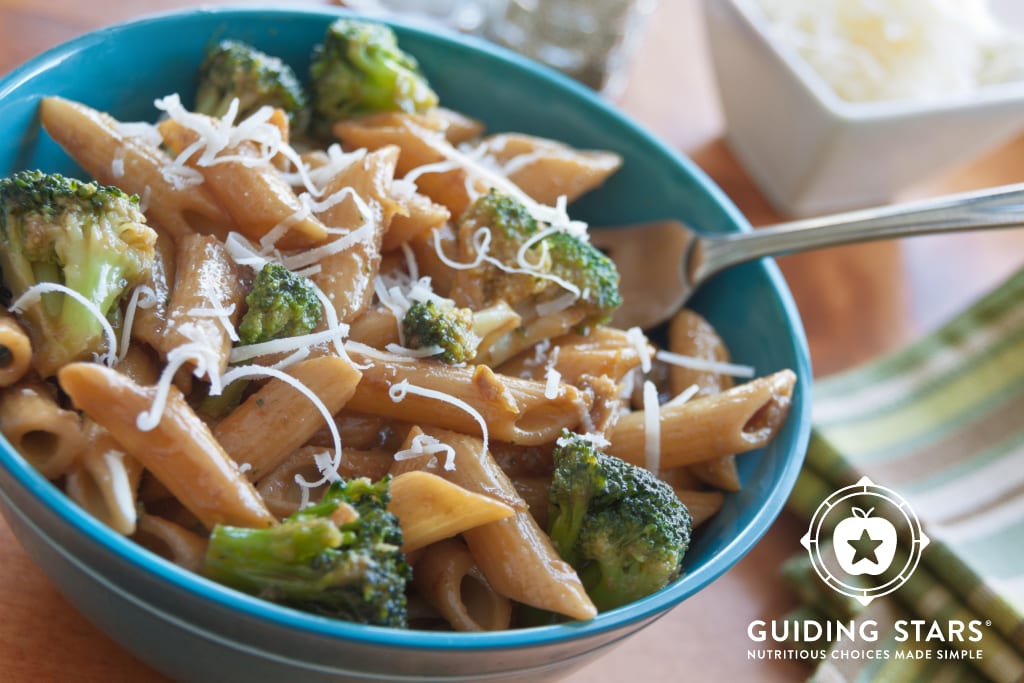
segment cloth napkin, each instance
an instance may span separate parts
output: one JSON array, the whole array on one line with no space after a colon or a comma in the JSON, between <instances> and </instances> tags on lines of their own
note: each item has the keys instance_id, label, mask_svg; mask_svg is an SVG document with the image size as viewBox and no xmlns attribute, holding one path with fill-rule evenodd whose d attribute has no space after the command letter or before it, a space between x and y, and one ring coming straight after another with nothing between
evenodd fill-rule
<instances>
[{"instance_id":1,"label":"cloth napkin","mask_svg":"<svg viewBox=\"0 0 1024 683\"><path fill-rule=\"evenodd\" d=\"M864 649L865 643L835 642L812 676L814 681L993 681L997 683L1024 682L1024 273L1023 269L936 332L890 356L815 383L814 430L805 465L788 505L808 521L828 495L867 476L874 483L899 492L917 515L930 542L922 551L920 563L903 586L866 606L831 589L815 573L807 552L793 556L782 572L803 603L789 619L873 620L883 632L871 647L889 650L889 658L869 659L851 657L842 650ZM899 619L920 619L939 622L981 620L983 636L979 642L901 641L892 625ZM932 655L896 659L896 650L932 649ZM949 648L970 650L981 657L949 659Z\"/></svg>"}]
</instances>

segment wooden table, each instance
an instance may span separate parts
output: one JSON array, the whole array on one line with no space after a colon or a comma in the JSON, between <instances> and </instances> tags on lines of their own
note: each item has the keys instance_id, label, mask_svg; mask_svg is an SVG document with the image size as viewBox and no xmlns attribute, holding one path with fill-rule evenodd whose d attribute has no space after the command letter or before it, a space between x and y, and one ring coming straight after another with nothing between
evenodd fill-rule
<instances>
[{"instance_id":1,"label":"wooden table","mask_svg":"<svg viewBox=\"0 0 1024 683\"><path fill-rule=\"evenodd\" d=\"M1024 231L927 238L826 250L778 260L804 318L817 377L838 371L894 349L933 328L1024 263ZM661 683L681 681L802 681L809 672L799 664L747 661L747 626L751 620L776 618L792 605L792 598L775 576L780 562L799 549L800 523L784 514L754 550L729 573L648 629L568 679L574 683L616 683L627 680ZM675 147L687 153L717 181L755 225L778 220L720 138L723 125L706 56L698 0L663 0L633 65L630 83L619 101L624 109ZM129 681L143 683L167 680L130 655L74 612L25 554L0 519L0 681L18 683ZM0 74L57 43L99 26L147 13L196 4L183 0L104 0L103 5L75 0L0 0ZM967 167L906 192L907 198L1024 180L1024 136ZM225 0L209 4L244 4Z\"/></svg>"}]
</instances>

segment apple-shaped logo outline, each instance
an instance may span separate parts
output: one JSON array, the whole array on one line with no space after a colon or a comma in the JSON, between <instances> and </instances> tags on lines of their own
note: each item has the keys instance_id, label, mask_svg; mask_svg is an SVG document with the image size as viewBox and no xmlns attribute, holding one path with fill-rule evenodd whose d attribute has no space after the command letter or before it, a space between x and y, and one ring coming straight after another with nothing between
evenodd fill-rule
<instances>
[{"instance_id":1,"label":"apple-shaped logo outline","mask_svg":"<svg viewBox=\"0 0 1024 683\"><path fill-rule=\"evenodd\" d=\"M821 580L838 592L853 598L866 605L876 598L891 593L905 583L917 568L924 548L929 544L930 540L924 532L917 516L904 498L893 490L873 483L868 477L862 477L856 484L838 489L820 504L812 517L807 531L800 541L809 554L812 565ZM834 574L822 555L822 544L820 538L831 539L825 528L829 514L838 506L850 499L874 495L870 502L883 503L896 508L906 520L911 538L910 547L900 548L907 553L905 563L895 575L884 583L867 587L848 584ZM866 507L859 506L863 512Z\"/></svg>"}]
</instances>

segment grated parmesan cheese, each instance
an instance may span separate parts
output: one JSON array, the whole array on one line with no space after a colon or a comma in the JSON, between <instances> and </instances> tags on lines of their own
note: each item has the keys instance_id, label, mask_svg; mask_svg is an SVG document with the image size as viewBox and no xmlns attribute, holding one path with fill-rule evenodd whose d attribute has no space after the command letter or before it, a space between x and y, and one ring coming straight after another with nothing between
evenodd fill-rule
<instances>
[{"instance_id":1,"label":"grated parmesan cheese","mask_svg":"<svg viewBox=\"0 0 1024 683\"><path fill-rule=\"evenodd\" d=\"M650 471L657 474L660 468L661 444L660 411L657 388L651 380L645 380L643 387L644 441L645 467Z\"/></svg>"},{"instance_id":2,"label":"grated parmesan cheese","mask_svg":"<svg viewBox=\"0 0 1024 683\"><path fill-rule=\"evenodd\" d=\"M1024 35L1005 28L995 18L986 0L783 0L756 0L776 37L799 54L839 97L852 102L892 100L924 100L971 94L982 86L1024 78Z\"/></svg>"},{"instance_id":3,"label":"grated parmesan cheese","mask_svg":"<svg viewBox=\"0 0 1024 683\"><path fill-rule=\"evenodd\" d=\"M396 462L412 459L424 455L435 455L441 453L445 454L444 470L451 471L456 470L455 461L455 451L453 447L444 443L432 436L420 433L411 440L409 448L397 451L393 457ZM436 459L432 458L428 463L432 466L436 464Z\"/></svg>"},{"instance_id":4,"label":"grated parmesan cheese","mask_svg":"<svg viewBox=\"0 0 1024 683\"><path fill-rule=\"evenodd\" d=\"M640 367L643 374L651 372L652 360L651 348L647 339L642 330L638 327L632 327L626 331L626 338L635 349L641 363Z\"/></svg>"},{"instance_id":5,"label":"grated parmesan cheese","mask_svg":"<svg viewBox=\"0 0 1024 683\"><path fill-rule=\"evenodd\" d=\"M156 305L157 301L155 291L147 285L138 285L133 290L125 310L120 346L117 356L118 361L124 360L127 354L135 315L138 308L148 309Z\"/></svg>"},{"instance_id":6,"label":"grated parmesan cheese","mask_svg":"<svg viewBox=\"0 0 1024 683\"><path fill-rule=\"evenodd\" d=\"M426 398L440 401L458 408L471 416L481 429L482 439L482 451L481 456L487 451L489 443L489 434L486 422L480 413L467 403L458 398L445 393L411 384L404 378L402 381L389 387L388 394L393 402L399 403L405 399L408 394L417 395Z\"/></svg>"},{"instance_id":7,"label":"grated parmesan cheese","mask_svg":"<svg viewBox=\"0 0 1024 683\"><path fill-rule=\"evenodd\" d=\"M743 378L752 378L755 374L755 370L752 366L700 358L679 354L659 349L655 354L656 358L665 363L700 371L709 372Z\"/></svg>"}]
</instances>

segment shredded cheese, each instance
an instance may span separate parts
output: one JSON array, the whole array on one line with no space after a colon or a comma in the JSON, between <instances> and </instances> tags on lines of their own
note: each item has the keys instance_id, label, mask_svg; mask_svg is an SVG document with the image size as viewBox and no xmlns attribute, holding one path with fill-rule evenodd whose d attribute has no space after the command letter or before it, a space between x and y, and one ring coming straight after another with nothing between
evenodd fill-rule
<instances>
[{"instance_id":1,"label":"shredded cheese","mask_svg":"<svg viewBox=\"0 0 1024 683\"><path fill-rule=\"evenodd\" d=\"M127 354L130 342L130 337L136 313L138 308L149 309L157 304L156 294L153 289L146 285L138 285L133 290L126 307L122 329L119 351L117 355L118 361L124 360Z\"/></svg>"},{"instance_id":2,"label":"shredded cheese","mask_svg":"<svg viewBox=\"0 0 1024 683\"><path fill-rule=\"evenodd\" d=\"M755 374L755 370L752 366L700 358L675 353L659 349L655 354L656 358L665 363L700 371L709 372L743 378L752 378Z\"/></svg>"},{"instance_id":3,"label":"shredded cheese","mask_svg":"<svg viewBox=\"0 0 1024 683\"><path fill-rule=\"evenodd\" d=\"M393 457L396 462L412 459L424 455L435 455L441 453L445 454L444 470L451 471L456 470L455 459L455 451L453 447L444 443L429 434L419 434L411 440L409 448L397 451ZM432 466L437 463L435 457L427 462Z\"/></svg>"},{"instance_id":4,"label":"shredded cheese","mask_svg":"<svg viewBox=\"0 0 1024 683\"><path fill-rule=\"evenodd\" d=\"M449 404L469 414L480 427L482 436L482 451L481 456L486 452L489 444L489 434L486 422L480 413L463 400L445 393L414 385L403 379L402 381L389 387L389 396L394 403L401 403L409 393L415 395Z\"/></svg>"},{"instance_id":5,"label":"shredded cheese","mask_svg":"<svg viewBox=\"0 0 1024 683\"><path fill-rule=\"evenodd\" d=\"M639 327L632 327L626 331L626 338L634 348L640 360L641 371L645 374L651 372L652 362L651 348L647 338Z\"/></svg>"},{"instance_id":6,"label":"shredded cheese","mask_svg":"<svg viewBox=\"0 0 1024 683\"><path fill-rule=\"evenodd\" d=\"M124 453L116 450L108 450L103 453L102 457L109 479L112 501L118 512L118 516L130 527L133 527L137 517L134 492L124 462Z\"/></svg>"},{"instance_id":7,"label":"shredded cheese","mask_svg":"<svg viewBox=\"0 0 1024 683\"><path fill-rule=\"evenodd\" d=\"M174 378L179 369L189 362L195 363L194 376L199 377L208 374L211 382L210 393L215 396L221 393L222 386L217 366L217 359L208 345L195 342L186 342L168 351L166 358L166 363L156 384L156 393L149 409L139 414L136 419L136 426L141 431L151 431L161 422Z\"/></svg>"},{"instance_id":8,"label":"shredded cheese","mask_svg":"<svg viewBox=\"0 0 1024 683\"><path fill-rule=\"evenodd\" d=\"M837 95L851 102L891 100L925 100L970 94L989 84L1024 78L1024 35L1010 30L994 18L988 0L756 0L769 22L772 33L784 44L794 49L828 84Z\"/></svg>"},{"instance_id":9,"label":"shredded cheese","mask_svg":"<svg viewBox=\"0 0 1024 683\"><path fill-rule=\"evenodd\" d=\"M118 358L118 347L117 338L113 328L100 309L79 292L58 283L43 282L30 286L10 305L9 310L15 313L23 312L27 307L35 305L41 301L43 293L61 293L73 299L84 307L100 324L107 343L107 351L102 357L106 365L113 367Z\"/></svg>"},{"instance_id":10,"label":"shredded cheese","mask_svg":"<svg viewBox=\"0 0 1024 683\"><path fill-rule=\"evenodd\" d=\"M649 380L645 380L643 387L644 443L645 467L650 471L657 474L660 468L661 450L661 437L660 410L657 389L654 383Z\"/></svg>"},{"instance_id":11,"label":"shredded cheese","mask_svg":"<svg viewBox=\"0 0 1024 683\"><path fill-rule=\"evenodd\" d=\"M700 388L697 384L692 384L663 405L666 407L682 405L688 401L699 392Z\"/></svg>"}]
</instances>

